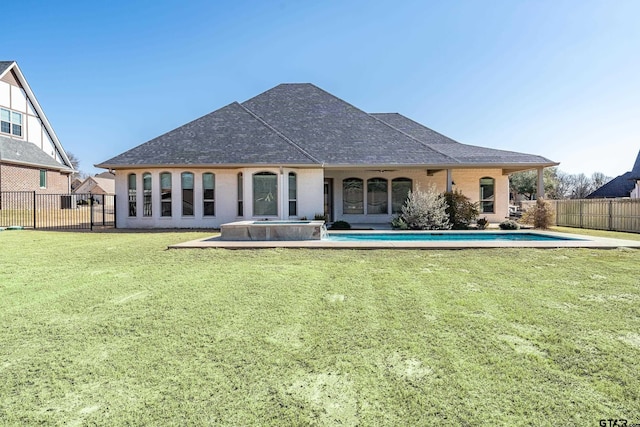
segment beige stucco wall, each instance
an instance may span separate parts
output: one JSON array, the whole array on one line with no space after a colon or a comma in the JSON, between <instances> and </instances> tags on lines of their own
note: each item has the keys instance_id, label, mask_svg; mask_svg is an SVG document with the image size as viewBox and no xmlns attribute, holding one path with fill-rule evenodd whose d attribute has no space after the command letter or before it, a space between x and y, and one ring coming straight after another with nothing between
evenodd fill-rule
<instances>
[{"instance_id":1,"label":"beige stucco wall","mask_svg":"<svg viewBox=\"0 0 640 427\"><path fill-rule=\"evenodd\" d=\"M278 175L278 214L267 218L272 219L284 219L305 217L310 218L323 211L323 177L321 169L299 169L272 167L220 169L210 168L176 168L116 170L117 217L118 227L125 228L219 228L221 224L242 220L264 219L264 216L254 217L252 198L253 193L252 180L253 174L261 172L272 172ZM194 174L194 216L182 216L181 173L190 172ZM215 173L215 216L203 216L203 205L202 174L208 172ZM161 217L160 176L164 172L170 172L172 176L172 217ZM297 217L288 217L288 172L297 173L298 213ZM152 176L152 216L143 217L143 188L142 177L145 172L150 172ZM127 180L130 173L136 173L137 191L137 215L130 218L128 208L128 187ZM243 200L244 208L242 216L238 216L238 175L241 171L243 175Z\"/></svg>"}]
</instances>

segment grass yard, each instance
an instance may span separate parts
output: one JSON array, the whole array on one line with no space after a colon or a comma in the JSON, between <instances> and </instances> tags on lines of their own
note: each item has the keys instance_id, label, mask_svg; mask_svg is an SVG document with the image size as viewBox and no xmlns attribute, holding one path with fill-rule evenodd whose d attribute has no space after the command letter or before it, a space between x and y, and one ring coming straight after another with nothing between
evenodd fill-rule
<instances>
[{"instance_id":1,"label":"grass yard","mask_svg":"<svg viewBox=\"0 0 640 427\"><path fill-rule=\"evenodd\" d=\"M503 249L443 251L267 250L165 250L167 245L206 236L203 232L165 233L87 233L0 231L0 425L433 425L599 425L599 419L623 419L640 424L640 252L636 250L559 250Z\"/></svg>"}]
</instances>

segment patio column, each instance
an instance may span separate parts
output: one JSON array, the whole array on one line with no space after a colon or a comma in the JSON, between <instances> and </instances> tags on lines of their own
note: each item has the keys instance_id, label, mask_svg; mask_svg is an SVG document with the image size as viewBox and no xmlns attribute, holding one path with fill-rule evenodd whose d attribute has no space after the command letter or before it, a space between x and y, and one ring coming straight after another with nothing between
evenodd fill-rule
<instances>
[{"instance_id":1,"label":"patio column","mask_svg":"<svg viewBox=\"0 0 640 427\"><path fill-rule=\"evenodd\" d=\"M452 169L447 169L446 172L446 191L448 192L452 192L452 182L453 184L452 175Z\"/></svg>"},{"instance_id":2,"label":"patio column","mask_svg":"<svg viewBox=\"0 0 640 427\"><path fill-rule=\"evenodd\" d=\"M543 199L545 196L544 183L543 174L544 168L541 167L537 169L537 199Z\"/></svg>"}]
</instances>

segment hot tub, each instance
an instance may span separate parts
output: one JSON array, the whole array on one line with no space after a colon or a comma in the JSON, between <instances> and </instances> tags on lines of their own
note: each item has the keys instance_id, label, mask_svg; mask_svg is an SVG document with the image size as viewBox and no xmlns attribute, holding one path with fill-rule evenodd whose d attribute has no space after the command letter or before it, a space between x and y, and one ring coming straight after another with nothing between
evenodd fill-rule
<instances>
[{"instance_id":1,"label":"hot tub","mask_svg":"<svg viewBox=\"0 0 640 427\"><path fill-rule=\"evenodd\" d=\"M221 225L221 240L230 241L290 241L313 240L321 240L326 234L326 227L324 221L320 220L293 220L289 221L281 220L277 220L267 221L241 221L224 224Z\"/></svg>"}]
</instances>

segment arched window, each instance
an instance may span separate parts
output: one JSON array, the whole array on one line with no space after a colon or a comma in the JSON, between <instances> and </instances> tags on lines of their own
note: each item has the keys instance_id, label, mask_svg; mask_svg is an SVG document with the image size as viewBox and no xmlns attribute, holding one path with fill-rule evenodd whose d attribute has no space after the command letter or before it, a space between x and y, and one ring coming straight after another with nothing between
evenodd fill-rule
<instances>
[{"instance_id":1,"label":"arched window","mask_svg":"<svg viewBox=\"0 0 640 427\"><path fill-rule=\"evenodd\" d=\"M148 217L152 216L152 178L151 173L147 172L143 174L143 216Z\"/></svg>"},{"instance_id":2,"label":"arched window","mask_svg":"<svg viewBox=\"0 0 640 427\"><path fill-rule=\"evenodd\" d=\"M495 192L494 194L495 186L495 180L490 177L484 177L480 179L480 213L495 213Z\"/></svg>"},{"instance_id":3,"label":"arched window","mask_svg":"<svg viewBox=\"0 0 640 427\"><path fill-rule=\"evenodd\" d=\"M364 214L364 209L363 180L358 178L349 178L344 180L343 181L343 214Z\"/></svg>"},{"instance_id":4,"label":"arched window","mask_svg":"<svg viewBox=\"0 0 640 427\"><path fill-rule=\"evenodd\" d=\"M295 173L291 172L288 175L288 182L289 190L288 188L289 198L289 216L297 216L297 177Z\"/></svg>"},{"instance_id":5,"label":"arched window","mask_svg":"<svg viewBox=\"0 0 640 427\"><path fill-rule=\"evenodd\" d=\"M160 174L161 206L161 217L172 217L172 177L170 172L165 172Z\"/></svg>"},{"instance_id":6,"label":"arched window","mask_svg":"<svg viewBox=\"0 0 640 427\"><path fill-rule=\"evenodd\" d=\"M181 175L182 201L182 216L194 216L194 174L189 172L183 172Z\"/></svg>"},{"instance_id":7,"label":"arched window","mask_svg":"<svg viewBox=\"0 0 640 427\"><path fill-rule=\"evenodd\" d=\"M388 214L388 181L383 178L372 178L367 181L367 214Z\"/></svg>"},{"instance_id":8,"label":"arched window","mask_svg":"<svg viewBox=\"0 0 640 427\"><path fill-rule=\"evenodd\" d=\"M137 205L136 198L137 200L136 181L136 174L132 173L128 175L128 207L129 217L133 217L137 216Z\"/></svg>"},{"instance_id":9,"label":"arched window","mask_svg":"<svg viewBox=\"0 0 640 427\"><path fill-rule=\"evenodd\" d=\"M253 216L263 216L268 215L273 216L278 214L278 195L277 176L275 173L267 172L261 172L253 175Z\"/></svg>"},{"instance_id":10,"label":"arched window","mask_svg":"<svg viewBox=\"0 0 640 427\"><path fill-rule=\"evenodd\" d=\"M237 215L240 217L244 216L243 203L243 173L239 172L237 176L237 191L238 207L238 211Z\"/></svg>"},{"instance_id":11,"label":"arched window","mask_svg":"<svg viewBox=\"0 0 640 427\"><path fill-rule=\"evenodd\" d=\"M392 214L400 213L408 197L409 192L412 190L412 180L407 178L396 178L392 180Z\"/></svg>"},{"instance_id":12,"label":"arched window","mask_svg":"<svg viewBox=\"0 0 640 427\"><path fill-rule=\"evenodd\" d=\"M215 216L215 175L212 173L205 173L202 175L203 189L203 216Z\"/></svg>"}]
</instances>

